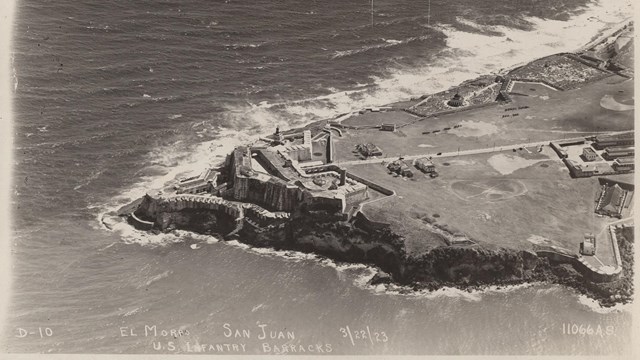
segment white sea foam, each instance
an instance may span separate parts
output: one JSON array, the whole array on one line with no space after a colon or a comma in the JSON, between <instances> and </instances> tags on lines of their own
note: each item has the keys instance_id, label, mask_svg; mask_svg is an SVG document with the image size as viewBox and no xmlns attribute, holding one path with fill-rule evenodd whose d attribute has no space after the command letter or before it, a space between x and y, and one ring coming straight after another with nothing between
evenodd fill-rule
<instances>
[{"instance_id":1,"label":"white sea foam","mask_svg":"<svg viewBox=\"0 0 640 360\"><path fill-rule=\"evenodd\" d=\"M155 275L151 277L146 281L142 283L137 286L138 289L147 287L151 285L153 283L169 277L173 272L172 270L167 270L159 274Z\"/></svg>"},{"instance_id":2,"label":"white sea foam","mask_svg":"<svg viewBox=\"0 0 640 360\"><path fill-rule=\"evenodd\" d=\"M534 27L533 31L520 30L495 25L491 30L506 34L502 36L493 36L460 31L448 26L439 26L439 30L445 33L448 49L438 56L434 62L415 68L391 68L385 75L372 77L373 86L365 87L361 84L354 89L334 92L330 94L284 102L274 103L265 102L229 107L224 117L230 129L223 129L218 135L221 140L207 142L197 145L195 149L183 149L179 151L169 148L159 149L149 157L166 166L177 165L161 178L145 179L126 196L136 198L151 186L161 186L186 167L199 168L210 159L222 156L239 144L253 142L259 134L272 131L277 126L283 128L299 126L314 120L333 117L365 107L376 106L448 88L472 77L520 64L533 59L558 52L575 50L596 36L604 26L611 26L623 20L626 14L630 13L631 5L629 1L602 0L599 4L591 4L586 11L567 22L534 18L526 18ZM469 20L463 20L466 25L474 25Z\"/></svg>"},{"instance_id":3,"label":"white sea foam","mask_svg":"<svg viewBox=\"0 0 640 360\"><path fill-rule=\"evenodd\" d=\"M163 247L189 240L198 243L214 244L220 241L214 235L204 235L182 230L175 230L169 233L153 233L148 231L138 230L121 219L101 213L102 217L100 223L103 229L117 233L124 244L135 244L143 246L159 247ZM103 249L109 248L111 245Z\"/></svg>"},{"instance_id":4,"label":"white sea foam","mask_svg":"<svg viewBox=\"0 0 640 360\"><path fill-rule=\"evenodd\" d=\"M370 290L379 295L386 295L432 299L442 297L457 298L472 302L476 302L481 300L481 293L478 291L467 291L455 288L444 287L434 291L426 290L415 290L409 287L392 284L379 284L374 286L369 286Z\"/></svg>"},{"instance_id":5,"label":"white sea foam","mask_svg":"<svg viewBox=\"0 0 640 360\"><path fill-rule=\"evenodd\" d=\"M140 312L142 309L142 307L136 307L133 309L128 311L121 316L126 317L127 317L135 314Z\"/></svg>"},{"instance_id":6,"label":"white sea foam","mask_svg":"<svg viewBox=\"0 0 640 360\"><path fill-rule=\"evenodd\" d=\"M444 287L433 291L424 289L417 291L409 287L390 284L366 285L367 288L378 294L423 298L431 299L440 297L459 298L466 301L475 302L480 301L483 295L494 293L506 293L528 288L537 284L535 283L523 283L514 285L493 285L471 290L464 290L456 288Z\"/></svg>"},{"instance_id":7,"label":"white sea foam","mask_svg":"<svg viewBox=\"0 0 640 360\"><path fill-rule=\"evenodd\" d=\"M632 304L617 304L611 307L604 307L600 305L598 301L581 294L578 297L578 302L588 308L592 311L597 313L604 314L621 312L625 311L630 312L632 309Z\"/></svg>"},{"instance_id":8,"label":"white sea foam","mask_svg":"<svg viewBox=\"0 0 640 360\"><path fill-rule=\"evenodd\" d=\"M106 246L97 250L98 251L103 251L108 249L117 244L118 243L114 242Z\"/></svg>"},{"instance_id":9,"label":"white sea foam","mask_svg":"<svg viewBox=\"0 0 640 360\"><path fill-rule=\"evenodd\" d=\"M452 26L439 26L435 28L446 35L447 48L428 63L414 68L400 67L390 68L384 75L371 77L371 84L359 84L353 89L334 91L327 95L276 103L264 102L235 107L231 112L237 119L236 123L249 123L263 128L288 127L298 126L311 121L326 118L330 118L362 108L381 105L447 89L466 80L483 74L499 72L534 59L555 53L576 50L599 34L602 28L620 23L632 9L629 1L602 0L599 4L592 4L582 13L567 21L548 20L532 17L525 19L533 25L533 30L529 31L510 28L503 26L489 26L474 24L471 20L458 19L466 25L505 35L497 36L460 31ZM375 47L396 46L403 42L416 40L412 38L399 42L392 40L365 48L340 52L336 56L345 56Z\"/></svg>"},{"instance_id":10,"label":"white sea foam","mask_svg":"<svg viewBox=\"0 0 640 360\"><path fill-rule=\"evenodd\" d=\"M388 39L390 40L382 39L384 43L377 44L364 46L360 48L340 51L336 51L332 57L334 59L353 55L377 49L382 49L400 45L405 44L416 41L421 41L428 40L427 34L422 36L410 37L406 39L402 40L398 40Z\"/></svg>"},{"instance_id":11,"label":"white sea foam","mask_svg":"<svg viewBox=\"0 0 640 360\"><path fill-rule=\"evenodd\" d=\"M223 244L242 249L261 256L270 257L276 257L295 262L308 261L313 261L323 266L331 267L341 274L348 273L352 275L354 284L362 288L369 288L368 284L371 279L379 270L371 266L360 263L345 263L337 262L331 259L312 253L307 253L291 250L277 250L272 248L260 247L254 247L236 240L224 241ZM204 236L190 233L189 237L196 238Z\"/></svg>"}]
</instances>

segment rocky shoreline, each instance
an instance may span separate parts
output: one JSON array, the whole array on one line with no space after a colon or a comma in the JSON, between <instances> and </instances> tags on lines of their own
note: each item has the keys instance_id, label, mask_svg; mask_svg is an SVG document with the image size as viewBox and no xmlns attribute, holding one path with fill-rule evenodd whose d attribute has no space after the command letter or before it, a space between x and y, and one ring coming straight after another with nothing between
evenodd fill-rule
<instances>
[{"instance_id":1,"label":"rocky shoreline","mask_svg":"<svg viewBox=\"0 0 640 360\"><path fill-rule=\"evenodd\" d=\"M547 283L564 285L598 301L601 306L608 307L632 301L633 289L633 227L619 230L618 243L623 252L623 274L615 281L604 283L592 282L571 265L542 257L531 251L502 248L493 249L480 246L462 247L437 247L418 256L406 254L403 239L386 228L371 228L356 220L347 221L343 216L320 211L308 211L297 215L295 221L289 221L280 226L264 231L248 226L235 233L232 238L251 246L281 250L291 250L320 255L340 262L361 263L377 267L379 271L370 281L370 285L383 284L393 284L419 291L433 291L447 287L466 291L481 290L491 286L507 286L528 283ZM226 239L225 235L233 231L233 218L223 210L217 211L190 209L156 212L154 216L150 210L158 205L153 199L147 198L135 202L121 209L119 215L128 218L132 226L141 227L138 223L131 221L132 213L155 224L152 231L169 232L176 230L186 230L201 234L214 234Z\"/></svg>"}]
</instances>

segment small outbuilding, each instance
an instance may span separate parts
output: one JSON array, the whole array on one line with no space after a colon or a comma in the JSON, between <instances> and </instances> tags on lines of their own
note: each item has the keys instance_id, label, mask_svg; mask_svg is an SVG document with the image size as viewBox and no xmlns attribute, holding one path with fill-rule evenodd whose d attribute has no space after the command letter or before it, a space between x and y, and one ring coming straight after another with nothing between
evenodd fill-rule
<instances>
[{"instance_id":1,"label":"small outbuilding","mask_svg":"<svg viewBox=\"0 0 640 360\"><path fill-rule=\"evenodd\" d=\"M584 240L580 245L580 253L583 255L591 256L595 255L596 251L596 240L594 235L590 233L588 233L584 235Z\"/></svg>"},{"instance_id":2,"label":"small outbuilding","mask_svg":"<svg viewBox=\"0 0 640 360\"><path fill-rule=\"evenodd\" d=\"M387 131L394 132L398 129L397 128L396 124L382 124L380 129L383 131Z\"/></svg>"}]
</instances>

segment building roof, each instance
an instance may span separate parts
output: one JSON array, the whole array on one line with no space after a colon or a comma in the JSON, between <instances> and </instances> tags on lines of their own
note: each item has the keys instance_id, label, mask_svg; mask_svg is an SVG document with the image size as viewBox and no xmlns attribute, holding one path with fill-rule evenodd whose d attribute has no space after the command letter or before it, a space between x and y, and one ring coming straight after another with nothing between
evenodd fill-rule
<instances>
[{"instance_id":1,"label":"building roof","mask_svg":"<svg viewBox=\"0 0 640 360\"><path fill-rule=\"evenodd\" d=\"M633 140L634 138L634 133L630 132L632 133L626 133L614 135L597 135L595 139L596 139L596 142L610 141L623 140Z\"/></svg>"},{"instance_id":2,"label":"building roof","mask_svg":"<svg viewBox=\"0 0 640 360\"><path fill-rule=\"evenodd\" d=\"M596 154L596 152L590 147L586 147L582 150L586 153L592 154Z\"/></svg>"},{"instance_id":3,"label":"building roof","mask_svg":"<svg viewBox=\"0 0 640 360\"><path fill-rule=\"evenodd\" d=\"M429 166L434 166L434 163L430 160L427 158L420 158L416 160L416 164L420 165Z\"/></svg>"},{"instance_id":4,"label":"building roof","mask_svg":"<svg viewBox=\"0 0 640 360\"><path fill-rule=\"evenodd\" d=\"M608 154L631 154L635 153L635 151L633 147L607 147L604 151Z\"/></svg>"},{"instance_id":5,"label":"building roof","mask_svg":"<svg viewBox=\"0 0 640 360\"><path fill-rule=\"evenodd\" d=\"M626 146L622 145L624 146L612 146L606 147L605 151L634 151L635 148L631 146Z\"/></svg>"},{"instance_id":6,"label":"building roof","mask_svg":"<svg viewBox=\"0 0 640 360\"><path fill-rule=\"evenodd\" d=\"M608 212L617 213L625 192L617 183L615 185L607 187L604 191L598 206L598 210L606 211Z\"/></svg>"},{"instance_id":7,"label":"building roof","mask_svg":"<svg viewBox=\"0 0 640 360\"><path fill-rule=\"evenodd\" d=\"M627 158L619 158L614 161L618 163L621 165L625 165L632 164L634 163L634 158L629 157Z\"/></svg>"},{"instance_id":8,"label":"building roof","mask_svg":"<svg viewBox=\"0 0 640 360\"><path fill-rule=\"evenodd\" d=\"M456 93L453 97L452 99L455 100L463 100L463 97L458 93Z\"/></svg>"}]
</instances>

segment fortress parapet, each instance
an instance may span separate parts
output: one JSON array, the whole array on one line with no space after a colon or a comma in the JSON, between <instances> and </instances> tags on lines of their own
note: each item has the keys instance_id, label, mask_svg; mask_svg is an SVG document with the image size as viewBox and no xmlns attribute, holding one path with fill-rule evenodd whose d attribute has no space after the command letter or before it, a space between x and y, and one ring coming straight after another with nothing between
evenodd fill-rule
<instances>
[{"instance_id":1,"label":"fortress parapet","mask_svg":"<svg viewBox=\"0 0 640 360\"><path fill-rule=\"evenodd\" d=\"M263 148L237 147L227 158L224 171L227 179L227 188L221 195L232 200L255 204L272 211L296 213L301 210L321 210L333 213L345 212L349 208L368 198L367 185L354 179L347 174L346 170L335 165L327 164L331 156L331 134L312 136L310 131L304 131L301 137L289 135L291 139L302 139L302 143L289 143ZM321 155L321 160L313 159Z\"/></svg>"}]
</instances>

